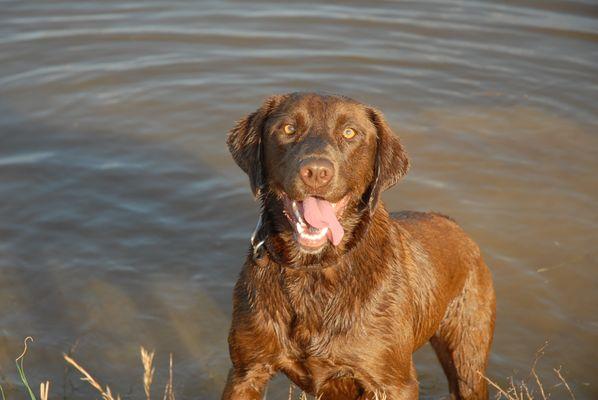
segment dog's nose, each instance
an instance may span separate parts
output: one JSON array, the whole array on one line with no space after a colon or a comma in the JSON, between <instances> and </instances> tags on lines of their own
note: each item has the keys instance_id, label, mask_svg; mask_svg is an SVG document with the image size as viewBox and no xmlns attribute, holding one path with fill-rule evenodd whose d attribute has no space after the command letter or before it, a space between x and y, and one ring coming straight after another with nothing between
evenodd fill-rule
<instances>
[{"instance_id":1,"label":"dog's nose","mask_svg":"<svg viewBox=\"0 0 598 400\"><path fill-rule=\"evenodd\" d=\"M334 174L334 166L330 160L320 158L315 159L307 159L301 162L299 171L302 181L311 188L317 189L327 185L331 180Z\"/></svg>"}]
</instances>

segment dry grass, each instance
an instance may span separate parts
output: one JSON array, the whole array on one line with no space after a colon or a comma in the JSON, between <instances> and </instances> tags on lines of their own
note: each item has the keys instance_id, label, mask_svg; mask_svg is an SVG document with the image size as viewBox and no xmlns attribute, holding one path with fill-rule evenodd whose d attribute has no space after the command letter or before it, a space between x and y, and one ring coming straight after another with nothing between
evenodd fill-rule
<instances>
[{"instance_id":1,"label":"dry grass","mask_svg":"<svg viewBox=\"0 0 598 400\"><path fill-rule=\"evenodd\" d=\"M514 378L510 376L508 385L502 387L492 380L482 374L480 374L491 386L497 390L496 400L504 399L511 400L547 400L551 397L553 389L563 385L566 389L571 399L576 400L573 392L561 373L561 366L557 369L553 369L559 381L558 385L554 385L550 388L547 388L538 375L536 369L537 364L539 360L543 355L548 343L546 343L537 351L533 361L527 378L516 382Z\"/></svg>"},{"instance_id":2,"label":"dry grass","mask_svg":"<svg viewBox=\"0 0 598 400\"><path fill-rule=\"evenodd\" d=\"M557 386L562 391L566 390L570 399L575 400L575 396L571 388L562 374L560 367L554 370L558 383L549 387L542 382L536 371L536 365L543 354L547 344L537 351L527 378L516 382L513 377L509 378L507 386L501 386L484 375L480 374L497 392L496 399L517 400L549 400ZM104 387L86 370L70 356L63 354L65 361L82 375L81 379L91 385L101 396L103 400L122 400L119 394L113 394L109 386ZM155 351L149 351L140 346L140 356L143 369L143 387L146 400L151 400L151 390L155 372L154 361ZM32 337L27 337L24 341L24 348L21 354L15 360L20 378L28 393L31 400L37 400L27 380L24 368L24 359L28 349L28 342L33 341ZM172 352L169 357L169 375L164 390L162 400L175 400L173 381L173 357ZM40 400L49 400L50 381L40 382L39 393ZM386 393L375 391L373 400L387 400ZM288 394L288 400L293 400L295 387L290 384ZM298 395L297 400L308 400L308 396L304 391ZM0 385L0 400L6 400L2 387Z\"/></svg>"},{"instance_id":3,"label":"dry grass","mask_svg":"<svg viewBox=\"0 0 598 400\"><path fill-rule=\"evenodd\" d=\"M375 391L373 400L387 400L387 395L383 392L379 391ZM288 398L288 400L293 400L294 385L291 384L289 387ZM302 391L299 395L298 400L308 400L308 395L304 392ZM321 399L321 395L317 397L315 397L315 400L319 400Z\"/></svg>"},{"instance_id":4,"label":"dry grass","mask_svg":"<svg viewBox=\"0 0 598 400\"><path fill-rule=\"evenodd\" d=\"M76 369L82 374L82 380L87 382L101 394L103 400L121 400L120 396L116 394L116 399L112 396L111 390L107 385L104 390L97 380L92 377L88 372L73 359L64 353L63 356L67 363L68 363Z\"/></svg>"},{"instance_id":5,"label":"dry grass","mask_svg":"<svg viewBox=\"0 0 598 400\"><path fill-rule=\"evenodd\" d=\"M151 387L155 370L153 366L153 361L155 353L152 349L151 353L141 346L140 351L141 359L144 370L143 378L145 395L146 395L146 400L151 400ZM163 400L175 400L173 384L173 356L170 352L169 359L169 377L164 389Z\"/></svg>"},{"instance_id":6,"label":"dry grass","mask_svg":"<svg viewBox=\"0 0 598 400\"><path fill-rule=\"evenodd\" d=\"M144 370L143 377L143 384L146 400L151 400L151 390L155 369L153 362L155 354L155 351L147 351L144 347L140 347L140 356L142 365ZM107 385L104 390L97 380L92 377L86 370L73 359L67 355L63 354L64 359L72 366L76 369L83 375L82 380L87 382L101 394L103 400L121 400L120 395L116 394L116 399ZM165 387L163 400L175 400L175 397L173 387L173 357L170 353L169 378Z\"/></svg>"},{"instance_id":7,"label":"dry grass","mask_svg":"<svg viewBox=\"0 0 598 400\"><path fill-rule=\"evenodd\" d=\"M520 400L547 400L551 397L552 392L547 390L535 371L536 370L532 370L535 385L539 392L536 394L533 387L529 381L523 380L516 382L511 376L508 386L502 387L490 379L484 376L484 379L493 387L498 391L495 399ZM572 400L576 399L570 387L560 372L560 368L553 370L560 381L560 384L553 386L553 388L562 385L566 388L569 395Z\"/></svg>"},{"instance_id":8,"label":"dry grass","mask_svg":"<svg viewBox=\"0 0 598 400\"><path fill-rule=\"evenodd\" d=\"M48 400L50 384L50 381L48 381L40 383L40 399L43 400Z\"/></svg>"},{"instance_id":9,"label":"dry grass","mask_svg":"<svg viewBox=\"0 0 598 400\"><path fill-rule=\"evenodd\" d=\"M165 387L163 400L175 400L174 390L173 385L173 356L171 352L169 355L169 378Z\"/></svg>"},{"instance_id":10,"label":"dry grass","mask_svg":"<svg viewBox=\"0 0 598 400\"><path fill-rule=\"evenodd\" d=\"M289 385L289 389L288 400L292 400L293 398L294 385L290 384L292 385ZM298 400L308 400L307 394L306 393L302 391L299 395ZM315 399L318 400L319 400L319 397ZM265 400L265 395L264 398Z\"/></svg>"},{"instance_id":11,"label":"dry grass","mask_svg":"<svg viewBox=\"0 0 598 400\"><path fill-rule=\"evenodd\" d=\"M153 366L153 361L155 353L154 351L149 352L145 348L141 346L140 351L141 359L144 370L143 380L144 386L145 395L147 400L151 400L151 387L155 370Z\"/></svg>"},{"instance_id":12,"label":"dry grass","mask_svg":"<svg viewBox=\"0 0 598 400\"><path fill-rule=\"evenodd\" d=\"M98 380L92 376L89 372L70 356L63 353L64 360L82 375L81 380L85 381L97 391L101 396L102 400L122 400L119 394L113 394L109 386L102 387ZM143 380L143 384L146 400L151 400L151 387L155 370L153 363L155 352L147 350L141 346L140 351L141 361L144 369ZM17 371L22 382L26 389L31 400L38 400L30 386L25 373L24 366L24 359L28 349L28 343L33 341L33 337L27 337L24 341L24 348L21 354L15 360ZM169 378L166 384L164 392L163 400L175 400L173 381L173 357L170 353L169 364ZM39 396L40 400L49 400L50 381L40 382L39 391ZM0 384L0 400L6 400L5 394Z\"/></svg>"}]
</instances>

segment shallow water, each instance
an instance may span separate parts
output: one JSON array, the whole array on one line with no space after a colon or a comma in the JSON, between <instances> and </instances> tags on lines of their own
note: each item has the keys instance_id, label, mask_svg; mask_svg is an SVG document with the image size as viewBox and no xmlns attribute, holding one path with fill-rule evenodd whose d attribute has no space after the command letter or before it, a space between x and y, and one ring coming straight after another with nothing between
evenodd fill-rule
<instances>
[{"instance_id":1,"label":"shallow water","mask_svg":"<svg viewBox=\"0 0 598 400\"><path fill-rule=\"evenodd\" d=\"M315 90L345 94L381 108L411 154L412 168L406 179L384 196L389 209L437 210L455 217L479 243L495 277L498 299L497 331L488 375L503 385L508 375L526 376L537 349L549 341L537 368L549 387L558 382L552 369L559 367L580 400L598 397L597 241L598 149L598 8L593 1L529 1L479 2L454 0L417 2L283 3L138 1L134 2L0 1L0 381L13 399L25 398L13 367L25 336L35 336L25 363L32 382L51 378L53 398L86 399L92 394L73 372L66 372L60 353L69 351L98 378L127 398L142 399L138 345L157 349L156 390L165 380L168 352L174 352L177 399L218 399L229 364L225 337L230 323L231 291L242 262L257 212L245 178L227 153L223 138L236 119L255 109L264 96L278 91ZM423 398L440 398L447 393L445 380L432 352L426 346L416 357ZM286 398L288 383L280 377L270 386L269 399ZM560 387L553 398L565 397Z\"/></svg>"}]
</instances>

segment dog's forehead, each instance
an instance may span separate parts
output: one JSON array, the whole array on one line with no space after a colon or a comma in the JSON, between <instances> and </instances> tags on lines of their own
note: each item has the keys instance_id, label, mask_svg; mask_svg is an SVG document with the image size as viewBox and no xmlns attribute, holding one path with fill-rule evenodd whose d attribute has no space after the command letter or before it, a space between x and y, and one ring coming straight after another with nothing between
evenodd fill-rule
<instances>
[{"instance_id":1,"label":"dog's forehead","mask_svg":"<svg viewBox=\"0 0 598 400\"><path fill-rule=\"evenodd\" d=\"M328 118L335 117L342 115L365 116L365 106L362 104L350 98L336 95L324 95L309 93L298 93L290 95L288 99L283 103L280 111L287 113L301 112L313 117Z\"/></svg>"}]
</instances>

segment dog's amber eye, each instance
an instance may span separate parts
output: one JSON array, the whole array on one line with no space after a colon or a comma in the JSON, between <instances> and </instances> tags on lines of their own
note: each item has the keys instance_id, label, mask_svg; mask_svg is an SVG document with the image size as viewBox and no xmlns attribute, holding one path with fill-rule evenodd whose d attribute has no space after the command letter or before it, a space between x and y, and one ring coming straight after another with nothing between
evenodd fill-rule
<instances>
[{"instance_id":1,"label":"dog's amber eye","mask_svg":"<svg viewBox=\"0 0 598 400\"><path fill-rule=\"evenodd\" d=\"M296 129L294 125L290 124L286 124L283 129L286 134L291 135L295 133Z\"/></svg>"},{"instance_id":2,"label":"dog's amber eye","mask_svg":"<svg viewBox=\"0 0 598 400\"><path fill-rule=\"evenodd\" d=\"M350 128L345 128L343 132L343 136L347 139L351 139L352 138L356 135L356 131L354 129Z\"/></svg>"}]
</instances>

